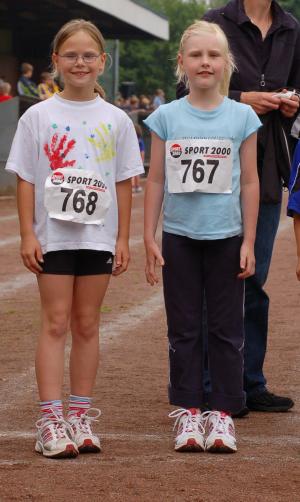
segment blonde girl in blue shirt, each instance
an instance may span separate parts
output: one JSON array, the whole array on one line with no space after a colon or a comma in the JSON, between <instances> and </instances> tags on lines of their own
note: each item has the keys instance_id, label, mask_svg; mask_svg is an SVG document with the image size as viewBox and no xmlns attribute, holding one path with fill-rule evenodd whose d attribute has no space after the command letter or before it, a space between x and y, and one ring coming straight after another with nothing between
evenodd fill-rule
<instances>
[{"instance_id":1,"label":"blonde girl in blue shirt","mask_svg":"<svg viewBox=\"0 0 300 502\"><path fill-rule=\"evenodd\" d=\"M255 266L254 247L259 195L259 189L256 165L256 132L261 123L250 107L227 98L229 83L234 66L225 34L216 24L198 21L186 29L181 39L177 61L177 81L184 81L190 90L188 96L160 107L144 121L152 133L151 160L145 195L145 213L146 279L152 286L158 282L156 266L162 266L165 301L168 327L170 372L169 402L179 408L170 414L176 421L175 451L235 452L237 448L232 414L242 409L245 402L243 390L243 325L244 279L254 273ZM203 351L201 333L203 292L207 303L209 365L213 390L207 395L203 391L202 372ZM163 203L163 229L162 252L154 239ZM202 413L205 402L211 411Z\"/></svg>"}]
</instances>

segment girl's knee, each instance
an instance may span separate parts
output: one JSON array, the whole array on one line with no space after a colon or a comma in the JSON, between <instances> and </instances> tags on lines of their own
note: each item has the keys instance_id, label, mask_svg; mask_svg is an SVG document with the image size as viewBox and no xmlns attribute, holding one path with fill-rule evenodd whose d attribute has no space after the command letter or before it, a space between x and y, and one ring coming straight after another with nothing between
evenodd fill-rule
<instances>
[{"instance_id":1,"label":"girl's knee","mask_svg":"<svg viewBox=\"0 0 300 502\"><path fill-rule=\"evenodd\" d=\"M47 334L54 338L59 339L64 338L66 335L68 330L69 320L67 316L63 314L62 315L58 314L53 314L55 315L45 318L43 324L44 330L46 330Z\"/></svg>"},{"instance_id":2,"label":"girl's knee","mask_svg":"<svg viewBox=\"0 0 300 502\"><path fill-rule=\"evenodd\" d=\"M71 324L73 338L75 337L87 341L94 338L99 336L99 317L88 315L84 316L77 316L72 319L72 326Z\"/></svg>"}]
</instances>

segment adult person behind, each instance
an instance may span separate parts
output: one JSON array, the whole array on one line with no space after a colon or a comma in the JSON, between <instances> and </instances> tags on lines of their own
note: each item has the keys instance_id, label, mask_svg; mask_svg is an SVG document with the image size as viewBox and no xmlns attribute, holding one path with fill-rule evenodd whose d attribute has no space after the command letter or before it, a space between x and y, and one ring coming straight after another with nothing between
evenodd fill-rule
<instances>
[{"instance_id":1,"label":"adult person behind","mask_svg":"<svg viewBox=\"0 0 300 502\"><path fill-rule=\"evenodd\" d=\"M294 404L290 398L275 395L267 390L263 369L267 343L269 298L263 288L268 276L274 242L279 223L282 193L282 182L288 184L291 149L289 133L299 107L299 100L296 95L288 99L274 96L278 90L300 90L300 27L295 18L283 10L275 0L232 0L222 7L208 11L203 19L219 24L227 35L237 68L231 79L229 97L241 102L251 105L264 124L258 135L258 166L260 181L260 207L255 246L256 264L256 274L246 280L245 299L245 347L244 388L247 394L247 406L251 410L276 412L289 410ZM185 94L185 89L177 89L177 98Z\"/></svg>"},{"instance_id":2,"label":"adult person behind","mask_svg":"<svg viewBox=\"0 0 300 502\"><path fill-rule=\"evenodd\" d=\"M17 90L19 95L22 96L32 97L35 98L39 98L39 95L38 90L36 85L31 79L33 72L33 66L30 64L25 62L21 64L21 75L19 80L17 84Z\"/></svg>"}]
</instances>

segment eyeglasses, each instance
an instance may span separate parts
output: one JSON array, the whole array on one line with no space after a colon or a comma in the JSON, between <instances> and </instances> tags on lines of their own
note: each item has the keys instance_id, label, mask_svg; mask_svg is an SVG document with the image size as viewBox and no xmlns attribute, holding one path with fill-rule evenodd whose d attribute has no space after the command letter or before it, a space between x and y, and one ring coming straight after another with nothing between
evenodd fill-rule
<instances>
[{"instance_id":1,"label":"eyeglasses","mask_svg":"<svg viewBox=\"0 0 300 502\"><path fill-rule=\"evenodd\" d=\"M58 56L62 58L68 63L72 64L76 64L80 57L83 61L83 62L88 64L90 63L94 63L100 55L101 54L87 53L80 55L73 53L69 53L62 55L58 54Z\"/></svg>"}]
</instances>

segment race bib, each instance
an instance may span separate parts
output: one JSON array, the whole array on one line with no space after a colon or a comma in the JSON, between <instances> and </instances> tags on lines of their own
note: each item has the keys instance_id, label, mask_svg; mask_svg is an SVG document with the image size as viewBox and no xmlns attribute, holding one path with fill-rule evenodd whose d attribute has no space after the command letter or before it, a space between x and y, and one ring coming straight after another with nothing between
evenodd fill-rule
<instances>
[{"instance_id":1,"label":"race bib","mask_svg":"<svg viewBox=\"0 0 300 502\"><path fill-rule=\"evenodd\" d=\"M80 169L66 168L61 169L57 169L48 176L45 183L45 206L48 212L50 218L85 224L101 224L103 221L111 202L111 197L107 187L100 175L94 172Z\"/></svg>"},{"instance_id":2,"label":"race bib","mask_svg":"<svg viewBox=\"0 0 300 502\"><path fill-rule=\"evenodd\" d=\"M198 138L200 139L168 140L166 143L166 167L168 186L168 191L171 193L196 192L213 193L232 193L233 145L231 139L220 139Z\"/></svg>"}]
</instances>

